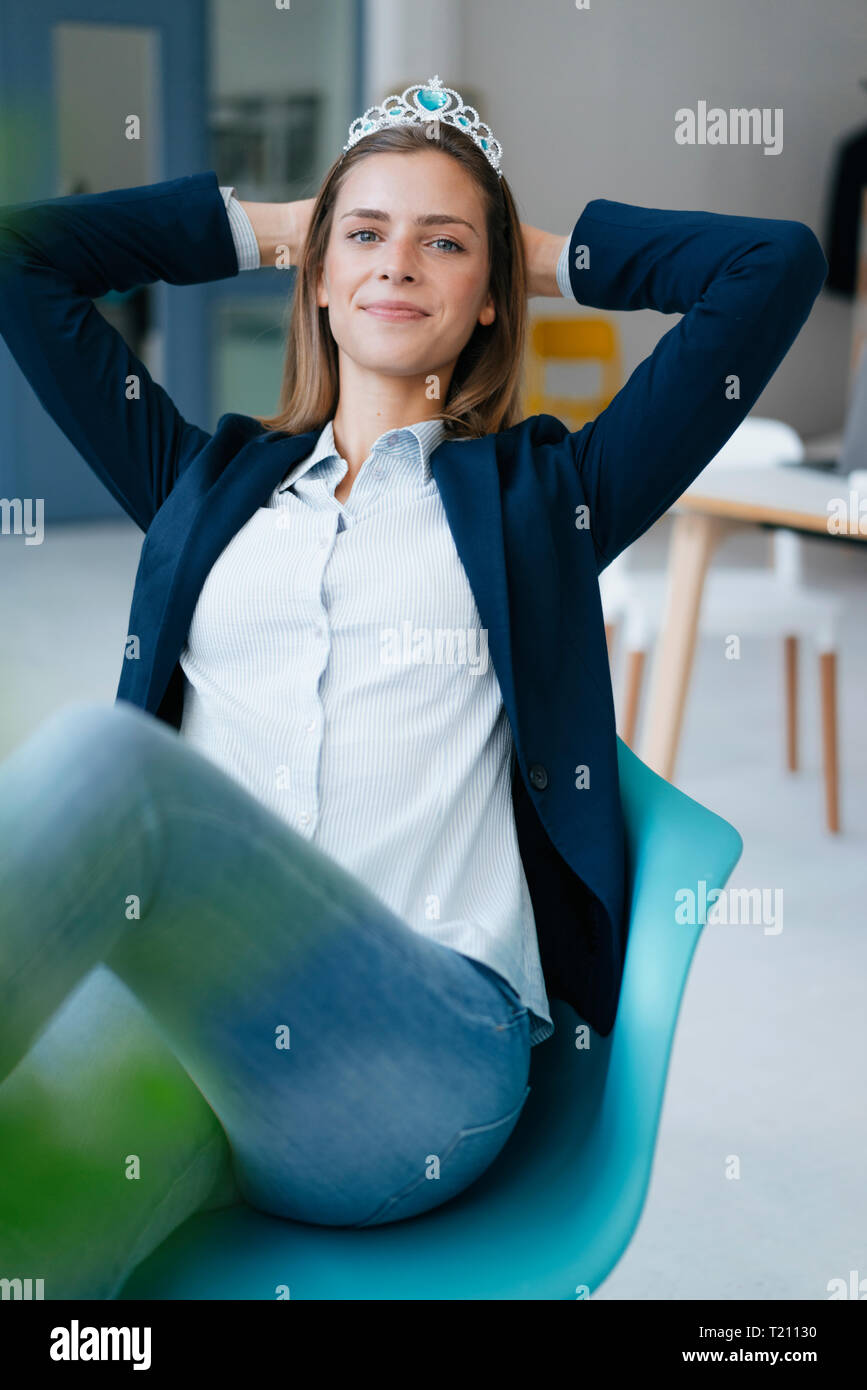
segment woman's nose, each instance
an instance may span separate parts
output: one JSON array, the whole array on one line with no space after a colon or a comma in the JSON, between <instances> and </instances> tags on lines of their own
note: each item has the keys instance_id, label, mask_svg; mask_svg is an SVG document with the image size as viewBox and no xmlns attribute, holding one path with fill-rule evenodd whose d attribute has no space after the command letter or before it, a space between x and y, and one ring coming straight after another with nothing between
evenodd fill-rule
<instances>
[{"instance_id":1,"label":"woman's nose","mask_svg":"<svg viewBox=\"0 0 867 1390\"><path fill-rule=\"evenodd\" d=\"M392 241L385 250L380 271L381 278L402 279L413 279L415 274L415 266L414 251L407 243Z\"/></svg>"}]
</instances>

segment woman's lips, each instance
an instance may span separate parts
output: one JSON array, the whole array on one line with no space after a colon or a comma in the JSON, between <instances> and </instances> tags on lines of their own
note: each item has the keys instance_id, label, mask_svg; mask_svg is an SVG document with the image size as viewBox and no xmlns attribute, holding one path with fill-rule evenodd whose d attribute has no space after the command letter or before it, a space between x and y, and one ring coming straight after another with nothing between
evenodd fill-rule
<instances>
[{"instance_id":1,"label":"woman's lips","mask_svg":"<svg viewBox=\"0 0 867 1390\"><path fill-rule=\"evenodd\" d=\"M429 316L422 311L415 309L390 307L386 305L372 304L364 307L366 312L384 320L397 322L404 321L411 321Z\"/></svg>"}]
</instances>

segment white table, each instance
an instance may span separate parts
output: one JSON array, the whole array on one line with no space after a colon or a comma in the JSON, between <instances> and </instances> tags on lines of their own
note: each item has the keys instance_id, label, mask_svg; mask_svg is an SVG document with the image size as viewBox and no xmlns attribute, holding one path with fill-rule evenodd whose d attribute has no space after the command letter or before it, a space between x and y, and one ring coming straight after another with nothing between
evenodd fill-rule
<instances>
[{"instance_id":1,"label":"white table","mask_svg":"<svg viewBox=\"0 0 867 1390\"><path fill-rule=\"evenodd\" d=\"M854 511L847 506L846 531L843 535L829 529L829 501L840 498L849 504L849 484L846 475L793 465L772 467L708 467L682 495L672 509L675 520L669 555L666 607L652 668L647 716L641 758L668 781L673 775L693 660L705 576L714 551L723 538L743 527L784 528L826 538L830 544L867 544L867 515L859 527L857 501ZM812 457L825 453L818 445L836 443L832 440L813 443Z\"/></svg>"}]
</instances>

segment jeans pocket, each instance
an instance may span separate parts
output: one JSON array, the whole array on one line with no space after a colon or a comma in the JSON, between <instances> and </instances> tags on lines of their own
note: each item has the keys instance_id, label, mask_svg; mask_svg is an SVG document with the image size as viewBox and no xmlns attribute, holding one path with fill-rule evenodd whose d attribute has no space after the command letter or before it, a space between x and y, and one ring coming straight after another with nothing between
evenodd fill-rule
<instances>
[{"instance_id":1,"label":"jeans pocket","mask_svg":"<svg viewBox=\"0 0 867 1390\"><path fill-rule=\"evenodd\" d=\"M463 1192L489 1168L500 1154L516 1125L531 1089L527 1083L518 1103L500 1118L477 1125L462 1128L453 1135L441 1155L431 1154L426 1157L424 1170L406 1185L380 1205L370 1216L352 1226L357 1229L404 1219L432 1210Z\"/></svg>"}]
</instances>

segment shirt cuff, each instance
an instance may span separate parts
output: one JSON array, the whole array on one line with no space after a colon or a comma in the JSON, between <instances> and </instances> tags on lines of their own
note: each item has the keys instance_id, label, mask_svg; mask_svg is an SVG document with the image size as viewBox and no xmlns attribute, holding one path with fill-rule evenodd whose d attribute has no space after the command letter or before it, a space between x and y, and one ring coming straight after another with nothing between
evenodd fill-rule
<instances>
[{"instance_id":1,"label":"shirt cuff","mask_svg":"<svg viewBox=\"0 0 867 1390\"><path fill-rule=\"evenodd\" d=\"M223 198L227 213L240 271L260 268L260 254L257 240L251 223L239 200L234 195L234 187L220 186L220 192Z\"/></svg>"},{"instance_id":2,"label":"shirt cuff","mask_svg":"<svg viewBox=\"0 0 867 1390\"><path fill-rule=\"evenodd\" d=\"M570 235L564 243L556 268L556 279L561 295L565 298L576 299L572 288L569 273L569 253L572 239Z\"/></svg>"}]
</instances>

